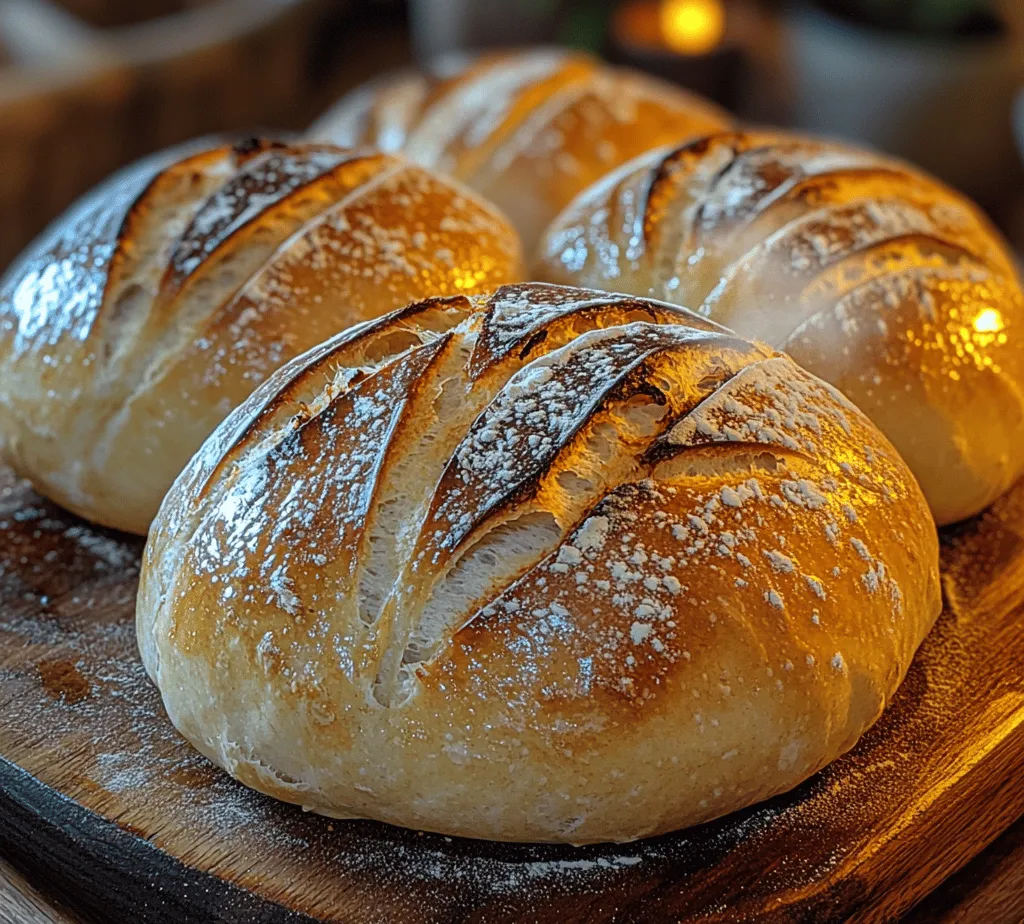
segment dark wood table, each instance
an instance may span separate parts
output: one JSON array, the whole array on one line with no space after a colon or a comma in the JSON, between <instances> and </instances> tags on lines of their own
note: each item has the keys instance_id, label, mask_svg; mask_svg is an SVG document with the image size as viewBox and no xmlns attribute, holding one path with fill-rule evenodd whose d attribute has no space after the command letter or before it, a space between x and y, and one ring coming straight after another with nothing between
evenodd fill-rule
<instances>
[{"instance_id":1,"label":"dark wood table","mask_svg":"<svg viewBox=\"0 0 1024 924\"><path fill-rule=\"evenodd\" d=\"M0 856L0 924L83 924L82 919L50 898Z\"/></svg>"},{"instance_id":2,"label":"dark wood table","mask_svg":"<svg viewBox=\"0 0 1024 924\"><path fill-rule=\"evenodd\" d=\"M904 924L1021 924L1024 920L1024 819L1021 819L993 844L966 867L948 880L902 919ZM86 920L52 898L46 884L30 871L17 871L0 855L0 924L87 924Z\"/></svg>"}]
</instances>

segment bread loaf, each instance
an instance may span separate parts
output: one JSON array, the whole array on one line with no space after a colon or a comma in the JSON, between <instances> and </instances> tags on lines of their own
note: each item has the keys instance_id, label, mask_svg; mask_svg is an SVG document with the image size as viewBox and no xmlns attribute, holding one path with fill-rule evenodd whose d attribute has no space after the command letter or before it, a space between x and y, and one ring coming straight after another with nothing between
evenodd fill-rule
<instances>
[{"instance_id":1,"label":"bread loaf","mask_svg":"<svg viewBox=\"0 0 1024 924\"><path fill-rule=\"evenodd\" d=\"M385 151L401 152L417 162L459 178L502 208L518 229L530 253L546 225L580 191L612 169L649 148L694 137L729 126L731 119L715 106L683 90L637 72L611 68L586 55L554 49L535 49L526 51L489 53L473 59L450 61L429 74L405 73L383 77L346 97L312 127L310 137L345 145L372 144Z\"/></svg>"},{"instance_id":2,"label":"bread loaf","mask_svg":"<svg viewBox=\"0 0 1024 924\"><path fill-rule=\"evenodd\" d=\"M954 522L983 509L1024 473L1024 299L1013 263L997 233L969 201L906 164L843 145L777 133L725 132L683 146L647 153L587 190L552 224L541 248L536 277L668 299L785 351L808 370L836 385L884 431L917 476L939 524Z\"/></svg>"},{"instance_id":3,"label":"bread loaf","mask_svg":"<svg viewBox=\"0 0 1024 924\"><path fill-rule=\"evenodd\" d=\"M370 818L449 834L502 840L588 842L633 839L704 821L789 789L849 748L880 715L940 609L936 532L917 484L886 438L842 395L783 356L670 304L528 283L485 296L431 299L332 338L279 370L218 428L170 490L151 531L144 558L136 620L142 657L175 725L199 750L248 786L329 816Z\"/></svg>"},{"instance_id":4,"label":"bread loaf","mask_svg":"<svg viewBox=\"0 0 1024 924\"><path fill-rule=\"evenodd\" d=\"M39 491L81 515L108 526L144 533L170 483L218 422L279 365L336 332L430 294L482 291L522 277L517 236L502 216L471 193L389 155L350 152L327 145L253 141L235 145L205 141L166 151L124 170L80 201L33 245L0 283L0 433L9 460Z\"/></svg>"}]
</instances>

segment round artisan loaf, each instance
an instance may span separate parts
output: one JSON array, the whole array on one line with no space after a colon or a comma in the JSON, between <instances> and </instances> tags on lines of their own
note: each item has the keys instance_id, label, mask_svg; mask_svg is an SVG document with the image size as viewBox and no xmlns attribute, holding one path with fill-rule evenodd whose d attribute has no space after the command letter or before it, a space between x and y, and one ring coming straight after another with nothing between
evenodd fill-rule
<instances>
[{"instance_id":1,"label":"round artisan loaf","mask_svg":"<svg viewBox=\"0 0 1024 924\"><path fill-rule=\"evenodd\" d=\"M583 290L527 283L485 297L432 299L333 338L282 368L221 425L171 489L149 534L136 617L142 657L175 725L202 752L248 786L327 815L369 818L456 835L518 841L625 841L701 822L787 790L851 747L883 710L940 609L937 533L917 484L886 438L844 397L790 360L673 306Z\"/></svg>"},{"instance_id":2,"label":"round artisan loaf","mask_svg":"<svg viewBox=\"0 0 1024 924\"><path fill-rule=\"evenodd\" d=\"M169 150L129 167L83 198L41 236L0 282L0 435L8 461L42 493L88 519L144 534L167 488L216 425L276 368L289 359L344 328L435 293L480 292L523 277L517 235L503 217L473 194L390 155L354 152L322 144L288 144L255 140L234 145L206 140Z\"/></svg>"},{"instance_id":3,"label":"round artisan loaf","mask_svg":"<svg viewBox=\"0 0 1024 924\"><path fill-rule=\"evenodd\" d=\"M691 307L743 334L785 350L802 366L839 387L886 433L914 472L940 525L977 513L1010 487L1024 471L1024 299L1014 265L997 232L970 202L909 165L840 144L780 134L727 132L674 149L649 152L586 191L560 215L548 231L538 259L537 278L658 297Z\"/></svg>"},{"instance_id":4,"label":"round artisan loaf","mask_svg":"<svg viewBox=\"0 0 1024 924\"><path fill-rule=\"evenodd\" d=\"M421 164L453 175L492 200L508 214L531 252L545 227L575 195L614 168L652 147L684 140L728 127L733 120L712 104L670 84L630 70L612 68L587 55L558 49L534 49L444 60L433 73L399 73L374 81L344 98L312 127L309 136L346 145L370 143L386 151L399 151Z\"/></svg>"}]
</instances>

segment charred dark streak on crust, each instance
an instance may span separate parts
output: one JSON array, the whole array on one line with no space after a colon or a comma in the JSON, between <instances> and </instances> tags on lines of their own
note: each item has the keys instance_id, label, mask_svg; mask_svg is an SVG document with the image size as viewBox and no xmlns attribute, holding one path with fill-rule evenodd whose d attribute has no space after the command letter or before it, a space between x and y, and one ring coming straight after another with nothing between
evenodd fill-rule
<instances>
[{"instance_id":1,"label":"charred dark streak on crust","mask_svg":"<svg viewBox=\"0 0 1024 924\"><path fill-rule=\"evenodd\" d=\"M163 163L160 167L156 168L151 178L127 207L114 239L112 254L107 263L101 301L101 305L106 305L109 301L111 285L117 274L116 270L125 257L125 252L131 245L132 233L148 200L161 180L165 178L169 173L182 167L191 164L211 159L230 150L226 145L197 151L184 158Z\"/></svg>"},{"instance_id":2,"label":"charred dark streak on crust","mask_svg":"<svg viewBox=\"0 0 1024 924\"><path fill-rule=\"evenodd\" d=\"M487 521L524 502L535 494L543 480L548 477L562 455L570 450L581 432L600 414L615 404L622 404L641 394L654 398L659 405L668 401L663 392L647 380L649 363L658 357L676 348L690 346L672 338L669 332L673 329L666 324L664 341L651 346L629 364L619 375L617 380L586 415L580 418L547 460L539 465L536 472L516 485L494 502L480 510L470 526L465 529L455 545L448 550L449 558L458 558L472 544ZM429 537L425 543L422 537L431 535L438 526L438 494L446 482L455 478L456 460L454 454L447 464L432 498L428 514L421 528L421 544L427 548L436 547ZM747 341L713 332L699 332L720 341L720 349L748 347ZM474 421L466 435L471 434L485 418L493 400ZM703 398L678 419L684 418L707 399ZM658 435L666 431L662 428Z\"/></svg>"},{"instance_id":3,"label":"charred dark streak on crust","mask_svg":"<svg viewBox=\"0 0 1024 924\"><path fill-rule=\"evenodd\" d=\"M405 426L416 402L422 400L429 380L436 381L436 370L456 338L453 332L448 332L439 338L413 351L420 356L418 366L407 380L406 393L401 406L393 415L384 441L376 459L371 487L361 512L361 519L356 530L357 553L351 558L350 571L356 573L367 568L373 557L368 548L368 524L372 532L382 508L381 494L390 475L387 469L398 435ZM356 586L358 608L361 615L368 598L365 589L366 573L359 575ZM384 593L369 619L363 619L364 624L370 626L378 624L389 595ZM385 536L394 549L397 545L397 537L389 531ZM391 572L392 586L401 570L400 563L398 569ZM410 354L403 357L403 364L408 366Z\"/></svg>"},{"instance_id":4,"label":"charred dark streak on crust","mask_svg":"<svg viewBox=\"0 0 1024 924\"><path fill-rule=\"evenodd\" d=\"M372 373L362 376L358 383L336 396L316 415L308 415L295 428L295 432L290 438L299 439L306 448L316 448L310 436L309 426L315 422L333 423L341 404L353 398L353 393L390 373L391 380L405 386L403 395L391 409L391 420L377 455L372 478L372 487L360 513L362 518L355 532L361 537L365 530L366 518L377 502L381 485L379 476L381 468L394 448L395 434L408 414L410 406L422 390L425 378L429 375L453 339L453 332L447 332L436 339L409 350L383 364ZM353 558L352 567L357 562Z\"/></svg>"},{"instance_id":5,"label":"charred dark streak on crust","mask_svg":"<svg viewBox=\"0 0 1024 924\"><path fill-rule=\"evenodd\" d=\"M639 212L643 217L642 235L646 247L649 243L654 230L654 226L650 212L652 198L662 185L671 180L673 170L684 161L703 159L713 148L724 145L732 148L732 155L727 165L720 170L713 179L713 183L717 182L723 173L731 167L740 152L745 150L744 144L749 142L749 137L744 133L736 131L714 133L677 147L665 155L654 169L650 171Z\"/></svg>"},{"instance_id":6,"label":"charred dark streak on crust","mask_svg":"<svg viewBox=\"0 0 1024 924\"><path fill-rule=\"evenodd\" d=\"M656 490L645 477L613 486L589 507L585 508L565 532L564 543L592 516L605 516L614 519L633 505L632 500L653 497ZM448 644L467 643L459 637L481 631L488 623L503 618L501 611L492 604L520 584L525 582L540 568L557 554L557 549L543 555L498 589L490 594L488 602L476 609L470 617L451 634ZM447 645L441 644L430 660L416 665L417 673L424 677L429 677L431 665L445 653Z\"/></svg>"},{"instance_id":7,"label":"charred dark streak on crust","mask_svg":"<svg viewBox=\"0 0 1024 924\"><path fill-rule=\"evenodd\" d=\"M321 372L321 366L329 361L361 337L357 337L334 345L329 351L319 357L311 357L309 363L300 370L294 372L290 378L282 382L281 388L253 414L237 435L229 447L225 449L220 460L211 472L198 492L200 498L205 496L212 482L218 479L224 471L247 446L257 438L259 430L290 401L294 401L296 393L300 392L309 380Z\"/></svg>"},{"instance_id":8,"label":"charred dark streak on crust","mask_svg":"<svg viewBox=\"0 0 1024 924\"><path fill-rule=\"evenodd\" d=\"M662 158L655 169L650 171L638 212L643 216L642 227L642 237L645 247L650 246L654 228L651 212L651 199L662 184L671 181L670 168L674 168L679 162L689 156L700 157L708 148L714 136L710 136L674 149Z\"/></svg>"},{"instance_id":9,"label":"charred dark streak on crust","mask_svg":"<svg viewBox=\"0 0 1024 924\"><path fill-rule=\"evenodd\" d=\"M655 497L658 488L650 479L658 464L686 454L727 457L747 455L755 458L769 456L775 459L811 461L805 454L781 446L742 441L714 442L668 447L675 450L664 455L653 449L675 425L699 407L706 398L690 410L664 425L658 435L652 439L651 449L639 459L639 470L632 480L614 486L593 504L583 510L566 531L562 543L567 542L579 527L593 516L607 516L613 519L632 506L631 500ZM557 549L543 555L502 586L490 593L487 603L477 608L471 617L452 633L450 642L455 643L465 632L478 631L488 620L500 619L500 613L496 607L490 615L485 612L493 603L532 575L557 553ZM428 672L431 665L445 650L445 645L440 645L432 659L417 666L418 670Z\"/></svg>"},{"instance_id":10,"label":"charred dark streak on crust","mask_svg":"<svg viewBox=\"0 0 1024 924\"><path fill-rule=\"evenodd\" d=\"M470 526L463 530L457 544L446 550L448 560L457 560L475 542L480 531L490 520L507 512L535 495L545 477L549 476L559 457L570 449L575 440L596 415L603 411L614 401L626 400L636 394L621 387L627 385L625 381L613 389L593 408L592 412L578 422L577 426L567 433L564 440L544 466L506 491L502 496L479 511ZM455 457L453 456L445 468L431 502L428 515L421 528L421 542L424 547L440 551L433 540L433 531L440 526L438 519L438 493L447 480L454 480ZM469 432L485 417L486 409L474 422Z\"/></svg>"},{"instance_id":11,"label":"charred dark streak on crust","mask_svg":"<svg viewBox=\"0 0 1024 924\"><path fill-rule=\"evenodd\" d=\"M280 389L252 415L223 454L197 492L199 498L206 497L210 487L257 437L259 432L288 402L296 401L295 395L303 389L310 379L321 373L323 366L336 360L341 353L376 336L403 329L415 332L414 328L403 327L399 322L408 321L435 308L462 308L469 314L473 308L465 296L439 296L409 305L366 325L354 327L337 335L333 340L321 345L324 351L307 353L307 364L282 383ZM366 374L358 372L350 384L355 385L362 381ZM301 408L295 416L302 416Z\"/></svg>"},{"instance_id":12,"label":"charred dark streak on crust","mask_svg":"<svg viewBox=\"0 0 1024 924\"><path fill-rule=\"evenodd\" d=\"M715 442L681 445L666 444L664 438L672 428L712 396L708 396L684 414L674 418L662 427L658 435L652 439L651 447L639 460L640 471L633 480L612 487L597 501L582 511L565 533L563 543L569 539L577 529L591 517L606 515L613 518L631 506L630 499L634 497L653 497L658 488L650 480L656 465L687 454L726 458L745 455L754 458L768 457L785 462L790 460L808 463L814 462L806 454L778 445L744 441ZM544 555L505 584L490 594L488 603L477 608L472 616L452 634L450 641L455 643L463 633L478 630L486 620L500 618L497 609L490 616L485 613L488 606L527 579L558 551L554 550ZM431 660L417 667L429 671L430 664L444 652L445 646L441 644Z\"/></svg>"},{"instance_id":13,"label":"charred dark streak on crust","mask_svg":"<svg viewBox=\"0 0 1024 924\"><path fill-rule=\"evenodd\" d=\"M381 160L379 173L358 184L341 197L310 216L288 235L282 238L260 265L221 302L217 316L210 318L211 322L230 323L246 301L253 305L260 305L260 299L254 295L250 286L258 285L263 274L274 269L282 258L287 258L288 251L312 231L335 218L370 188L376 188L378 181L393 179L415 168L411 163L395 163L389 170L387 163L391 157L374 152L364 155L354 151L354 155L309 182L311 186L328 175L363 161ZM302 188L297 188L294 193L299 193ZM223 243L229 245L230 238Z\"/></svg>"},{"instance_id":14,"label":"charred dark streak on crust","mask_svg":"<svg viewBox=\"0 0 1024 924\"><path fill-rule=\"evenodd\" d=\"M290 431L270 450L269 457L287 440L299 441L309 458L320 458L317 438L310 428L314 424L328 426L334 424L340 404L353 396L353 392L385 373L390 372L399 380L409 373L410 360L415 353L418 366L405 383L405 395L390 408L391 416L386 435L378 450L372 471L372 486L361 507L359 523L352 528L352 543L362 544L365 536L366 520L378 501L380 488L379 474L394 446L394 437L408 414L411 403L422 390L424 377L432 370L455 335L450 330L434 340L403 352L385 361L371 373L362 375L351 387L335 396L314 416L305 405L286 423ZM209 487L233 460L225 453L198 493L196 499L203 499L208 493ZM207 520L205 516L192 518L185 538L179 540L183 548L187 548ZM356 557L351 557L349 571L353 573L358 563ZM235 454L243 448L237 441L232 447L231 453ZM308 615L313 612L306 604L302 604L303 612ZM303 375L311 372L308 366Z\"/></svg>"},{"instance_id":15,"label":"charred dark streak on crust","mask_svg":"<svg viewBox=\"0 0 1024 924\"><path fill-rule=\"evenodd\" d=\"M907 171L879 163L879 165L842 167L828 170L822 172L802 175L789 192L798 196L808 192L813 192L819 185L847 178L852 179L877 176L914 184L920 184L919 180Z\"/></svg>"},{"instance_id":16,"label":"charred dark streak on crust","mask_svg":"<svg viewBox=\"0 0 1024 924\"><path fill-rule=\"evenodd\" d=\"M272 149L285 149L288 145L284 142L253 136L242 139L232 145L231 150L239 159L240 165L256 156Z\"/></svg>"},{"instance_id":17,"label":"charred dark streak on crust","mask_svg":"<svg viewBox=\"0 0 1024 924\"><path fill-rule=\"evenodd\" d=\"M562 287L546 284L513 284L500 287L489 297L484 309L484 320L466 368L470 381L474 381L515 350L529 337L534 347L543 340L533 340L539 332L546 335L551 325L560 319L580 314L592 308L612 307L620 303L620 299L610 294L586 301L571 301L565 303L563 312L549 318L538 326L522 328L518 336L510 337L502 350L501 329L496 322L496 316L508 299L524 294L531 298L530 308L556 307L552 304L537 301L536 296L541 292L564 294ZM522 357L530 352L526 348Z\"/></svg>"},{"instance_id":18,"label":"charred dark streak on crust","mask_svg":"<svg viewBox=\"0 0 1024 924\"><path fill-rule=\"evenodd\" d=\"M716 172L708 185L706 194L695 212L691 225L695 234L705 223L705 214L711 197L721 181L742 159L760 153L769 152L778 148L778 143L769 142L765 144L753 145L751 137L746 135L738 135L739 141L732 145L732 156L726 164Z\"/></svg>"},{"instance_id":19,"label":"charred dark streak on crust","mask_svg":"<svg viewBox=\"0 0 1024 924\"><path fill-rule=\"evenodd\" d=\"M163 163L140 194L133 201L121 224L112 255L107 264L101 305L107 305L110 299L111 287L118 278L118 269L132 245L133 231L157 186L176 172L184 177L190 174L193 187L201 176L202 169L225 157L230 157L235 174L223 182L200 203L195 215L200 214L210 198L243 175L244 167L270 153L290 150L294 152L335 150L334 146L321 144L293 145L274 140L249 139L234 145L225 144L187 153L187 144L172 148L169 153L176 152L181 156ZM261 211L227 237L212 251L203 255L192 271L178 277L175 262L179 246L186 239L194 221L182 232L174 243L168 263L162 274L154 304L174 298L188 281L212 257L227 247L254 222L262 218L268 209L280 206L333 171L358 158L351 157L324 171ZM231 303L245 282L221 303ZM108 343L103 353L105 360L111 356Z\"/></svg>"},{"instance_id":20,"label":"charred dark streak on crust","mask_svg":"<svg viewBox=\"0 0 1024 924\"><path fill-rule=\"evenodd\" d=\"M772 209L784 203L796 201L802 201L805 207L811 210L821 207L828 208L832 203L814 203L814 196L827 186L835 184L845 179L854 180L859 178L888 177L894 185L898 183L911 184L916 182L914 177L906 171L884 166L864 166L839 168L811 174L804 173L794 174L788 183L780 184L781 192L777 189L758 204L752 211L747 220L748 222L770 213ZM903 195L899 192L895 196L885 195L884 202L892 199L903 200Z\"/></svg>"},{"instance_id":21,"label":"charred dark streak on crust","mask_svg":"<svg viewBox=\"0 0 1024 924\"><path fill-rule=\"evenodd\" d=\"M202 241L204 237L191 237L196 221L210 201L210 196L198 209L189 225L178 238L171 252L159 285L158 298L164 300L175 297L184 287L208 262L241 237L255 224L265 219L267 213L281 209L340 170L360 161L385 160L380 154L355 154L344 156L342 150L329 145L286 145L272 142L268 147L237 166L237 172L218 189L217 193L234 184L238 185L243 213L245 205L256 190L247 190L240 185L250 176L249 170L259 160L274 154L290 155L297 162L303 162L310 154L336 152L339 156L338 162L322 169L284 194L267 203L244 222L236 227L211 250L201 249L201 255L192 269L183 272L179 263L183 257L179 249L188 240ZM248 280L242 280L233 292L224 299L225 303L231 301ZM312 215L295 233L300 233L316 219ZM323 209L330 208L331 203L324 202Z\"/></svg>"},{"instance_id":22,"label":"charred dark streak on crust","mask_svg":"<svg viewBox=\"0 0 1024 924\"><path fill-rule=\"evenodd\" d=\"M649 299L643 300L626 295L609 294L585 301L566 304L565 310L532 327L524 327L518 336L512 337L502 346L500 342L500 334L494 322L495 311L500 305L499 296L519 287L502 287L488 303L482 328L467 365L467 374L472 382L518 349L520 359L525 360L534 349L546 340L554 324L575 318L585 318L596 321L605 313L643 313L654 323L663 325L678 324L709 332L717 332L725 330L714 322L678 306Z\"/></svg>"},{"instance_id":23,"label":"charred dark streak on crust","mask_svg":"<svg viewBox=\"0 0 1024 924\"><path fill-rule=\"evenodd\" d=\"M981 261L980 257L965 247L945 238L921 232L907 232L909 233L895 235L864 250L880 249L888 246L906 243L920 245L923 249L932 248L938 255L949 256L953 258L953 262L959 263L965 260Z\"/></svg>"},{"instance_id":24,"label":"charred dark streak on crust","mask_svg":"<svg viewBox=\"0 0 1024 924\"><path fill-rule=\"evenodd\" d=\"M6 304L9 299L9 287L19 279L25 267L39 260L53 261L67 255L61 245L61 236L50 233L59 222L62 232L105 211L109 214L116 209L105 207L116 203L121 212L116 230L102 241L91 235L85 242L90 248L106 242L111 248L111 255L102 269L103 279L96 316L88 331L86 339L93 339L103 319L103 308L108 302L115 270L132 246L132 232L142 208L161 179L181 165L231 150L218 135L182 143L150 155L117 171L81 198L0 274L0 303ZM125 187L136 190L125 196ZM140 178L147 174L149 179L140 183Z\"/></svg>"},{"instance_id":25,"label":"charred dark streak on crust","mask_svg":"<svg viewBox=\"0 0 1024 924\"><path fill-rule=\"evenodd\" d=\"M542 330L535 333L529 338L524 346L519 350L518 358L522 361L538 346L544 343L548 336L548 330Z\"/></svg>"},{"instance_id":26,"label":"charred dark streak on crust","mask_svg":"<svg viewBox=\"0 0 1024 924\"><path fill-rule=\"evenodd\" d=\"M781 195L769 195L763 208L755 208L748 220L769 212L774 207L786 201L812 198L814 193L826 185L849 179L884 177L896 183L907 185L920 185L921 180L906 170L887 164L880 159L877 165L842 167L809 174L803 172L801 165ZM929 239L970 256L971 252L943 238L919 232L893 236L890 240L894 242L914 238ZM779 144L754 147L744 151L730 163L730 167L742 157L779 148ZM914 204L901 193L883 196L881 202L890 200ZM885 245L877 242L854 251L843 253L841 259L851 253L871 250ZM704 213L703 203L695 220L694 227L699 229ZM854 199L837 208L853 206L858 201ZM815 203L808 203L808 208L815 208ZM826 203L820 207L828 208L830 204Z\"/></svg>"},{"instance_id":27,"label":"charred dark streak on crust","mask_svg":"<svg viewBox=\"0 0 1024 924\"><path fill-rule=\"evenodd\" d=\"M645 379L641 379L638 374L636 381L628 380L623 385L629 388L623 388L622 395L613 393L609 395L609 404L613 401L626 402L635 397L645 397L650 399L653 404L664 407L668 402L668 397L662 389Z\"/></svg>"},{"instance_id":28,"label":"charred dark streak on crust","mask_svg":"<svg viewBox=\"0 0 1024 924\"><path fill-rule=\"evenodd\" d=\"M653 466L674 456L688 448L668 443L666 437L676 426L698 411L708 402L712 400L738 375L749 371L771 360L779 358L780 354L773 352L769 355L758 359L734 371L722 366L719 375L705 376L698 384L698 388L710 387L712 382L715 386L694 404L683 412L665 421L658 435L653 438L641 460L642 465ZM740 349L748 344L736 337L729 346Z\"/></svg>"},{"instance_id":29,"label":"charred dark streak on crust","mask_svg":"<svg viewBox=\"0 0 1024 924\"><path fill-rule=\"evenodd\" d=\"M359 374L347 389L332 398L317 415L311 414L307 405L302 405L299 414L295 416L300 419L295 429L300 436L307 426L313 421L327 414L336 414L335 409L338 403L351 396L353 392L388 371L394 371L398 376L406 372L406 367L413 364L413 359L420 368L413 371L406 397L412 397L419 387L423 376L430 370L445 347L453 339L453 334L449 331L431 341L410 348L381 362L372 372ZM401 364L401 369L394 369Z\"/></svg>"}]
</instances>

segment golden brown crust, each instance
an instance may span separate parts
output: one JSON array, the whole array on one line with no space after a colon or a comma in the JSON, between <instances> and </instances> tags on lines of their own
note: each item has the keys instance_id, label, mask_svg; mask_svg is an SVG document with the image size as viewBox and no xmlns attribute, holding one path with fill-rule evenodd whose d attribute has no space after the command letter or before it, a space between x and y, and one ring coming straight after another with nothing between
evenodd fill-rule
<instances>
[{"instance_id":1,"label":"golden brown crust","mask_svg":"<svg viewBox=\"0 0 1024 924\"><path fill-rule=\"evenodd\" d=\"M0 296L0 427L10 461L44 493L87 518L144 534L168 485L216 424L284 361L345 328L431 294L473 293L518 279L522 273L520 246L505 218L467 191L390 155L346 150L324 144L253 140L233 145L198 142L168 151L128 169L87 196L52 227L5 276Z\"/></svg>"},{"instance_id":2,"label":"golden brown crust","mask_svg":"<svg viewBox=\"0 0 1024 924\"><path fill-rule=\"evenodd\" d=\"M976 208L953 191L906 164L837 143L774 132L720 132L683 146L648 153L593 186L555 219L538 253L535 275L553 282L588 285L670 300L791 353L810 370L839 386L862 406L897 446L922 484L938 523L952 522L980 511L1024 473L1024 351L1017 339L1024 312L1020 282L1003 240Z\"/></svg>"},{"instance_id":3,"label":"golden brown crust","mask_svg":"<svg viewBox=\"0 0 1024 924\"><path fill-rule=\"evenodd\" d=\"M726 113L686 91L635 72L607 67L588 55L556 49L486 53L442 74L402 74L376 81L345 98L310 129L309 136L348 145L371 144L451 174L488 197L509 215L530 251L547 223L580 191L612 169L650 148L691 138L728 126L732 120Z\"/></svg>"},{"instance_id":4,"label":"golden brown crust","mask_svg":"<svg viewBox=\"0 0 1024 924\"><path fill-rule=\"evenodd\" d=\"M704 821L791 787L850 747L880 714L940 609L936 533L917 485L889 443L848 400L782 356L667 303L526 283L483 297L430 302L342 335L280 369L217 430L168 494L147 545L137 609L142 656L176 725L198 748L249 786L329 815L367 817L473 837L581 842L630 839Z\"/></svg>"}]
</instances>

